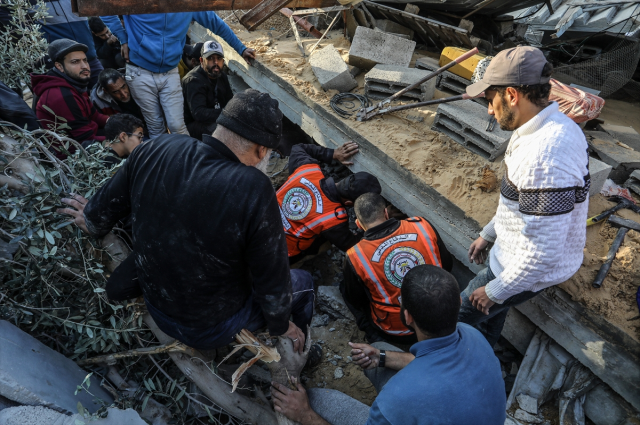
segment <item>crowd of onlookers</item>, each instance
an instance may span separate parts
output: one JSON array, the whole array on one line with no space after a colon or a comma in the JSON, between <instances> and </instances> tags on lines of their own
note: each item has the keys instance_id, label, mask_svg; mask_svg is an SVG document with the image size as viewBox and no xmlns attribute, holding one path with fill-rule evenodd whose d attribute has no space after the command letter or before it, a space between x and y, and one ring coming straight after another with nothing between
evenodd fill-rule
<instances>
[{"instance_id":1,"label":"crowd of onlookers","mask_svg":"<svg viewBox=\"0 0 640 425\"><path fill-rule=\"evenodd\" d=\"M117 157L124 157L144 139L152 138L168 132L187 134L199 140L204 133L211 134L215 129L215 123L221 111L233 96L225 70L225 55L221 44L215 41L191 45L187 33L192 20L208 28L221 37L248 62L255 57L254 50L245 47L228 26L213 12L112 16L83 18L72 14L70 0L46 0L49 17L41 23L43 35L49 42L48 53L37 65L44 65L45 73L31 73L32 109L30 127L40 127L63 134L86 147L95 143L101 143L112 150ZM66 148L58 141L51 147L61 160L76 151L76 144Z\"/></svg>"}]
</instances>

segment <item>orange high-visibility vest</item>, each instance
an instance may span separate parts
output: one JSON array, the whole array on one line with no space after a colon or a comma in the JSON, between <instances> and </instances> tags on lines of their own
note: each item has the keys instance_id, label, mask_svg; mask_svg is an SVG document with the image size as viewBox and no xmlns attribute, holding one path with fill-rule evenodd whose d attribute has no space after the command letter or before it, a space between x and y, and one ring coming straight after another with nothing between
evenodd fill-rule
<instances>
[{"instance_id":1,"label":"orange high-visibility vest","mask_svg":"<svg viewBox=\"0 0 640 425\"><path fill-rule=\"evenodd\" d=\"M315 164L310 164L298 168L276 193L288 248L288 256L292 257L309 248L317 236L322 232L347 220L348 216L344 207L339 203L329 200L320 188L320 181L325 178L319 166Z\"/></svg>"},{"instance_id":2,"label":"orange high-visibility vest","mask_svg":"<svg viewBox=\"0 0 640 425\"><path fill-rule=\"evenodd\" d=\"M426 220L418 217L414 217L400 222L400 226L395 232L383 239L373 240L362 240L346 252L356 272L366 285L371 295L371 313L374 323L384 332L395 335L409 335L414 333L403 325L400 316L401 287L403 279L410 269L418 265L427 264L442 267L436 233Z\"/></svg>"}]
</instances>

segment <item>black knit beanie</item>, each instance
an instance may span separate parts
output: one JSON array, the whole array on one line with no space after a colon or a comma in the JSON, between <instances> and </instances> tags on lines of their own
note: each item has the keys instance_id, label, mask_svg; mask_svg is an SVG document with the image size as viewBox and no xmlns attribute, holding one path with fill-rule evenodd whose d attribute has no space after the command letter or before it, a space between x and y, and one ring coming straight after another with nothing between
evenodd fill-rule
<instances>
[{"instance_id":1,"label":"black knit beanie","mask_svg":"<svg viewBox=\"0 0 640 425\"><path fill-rule=\"evenodd\" d=\"M372 193L381 194L381 186L377 178L371 174L366 172L358 172L336 183L336 187L341 197L347 200L354 201L361 195L365 193Z\"/></svg>"},{"instance_id":2,"label":"black knit beanie","mask_svg":"<svg viewBox=\"0 0 640 425\"><path fill-rule=\"evenodd\" d=\"M277 100L271 98L268 94L260 92L254 89L248 89L235 95L229 102L223 110L216 122L227 129L252 142L272 149L278 147L282 132L282 113L279 109L279 104Z\"/></svg>"}]
</instances>

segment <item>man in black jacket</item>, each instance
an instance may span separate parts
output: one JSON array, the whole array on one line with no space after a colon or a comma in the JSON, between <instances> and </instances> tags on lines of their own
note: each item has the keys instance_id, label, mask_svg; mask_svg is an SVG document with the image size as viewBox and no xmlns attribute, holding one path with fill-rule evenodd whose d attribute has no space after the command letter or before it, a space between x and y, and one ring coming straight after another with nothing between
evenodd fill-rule
<instances>
[{"instance_id":1,"label":"man in black jacket","mask_svg":"<svg viewBox=\"0 0 640 425\"><path fill-rule=\"evenodd\" d=\"M105 235L119 219L131 214L133 224L133 253L116 270L107 284L107 294L127 298L143 293L148 310L161 330L191 347L207 350L227 345L243 327L253 332L266 325L271 335L291 337L296 351L302 352L305 338L304 332L311 321L313 305L313 282L309 273L301 270L289 270L286 245L275 194L270 181L264 173L272 150L280 140L282 115L277 102L265 94L249 89L236 95L218 119L218 126L213 136L206 136L202 142L185 135L176 134L162 135L138 146L115 176L92 197L85 207L83 197L62 200L73 207L58 212L72 215L76 224L93 235ZM121 285L120 295L109 285Z\"/></svg>"},{"instance_id":2,"label":"man in black jacket","mask_svg":"<svg viewBox=\"0 0 640 425\"><path fill-rule=\"evenodd\" d=\"M101 19L100 17L90 17L88 23L92 33L94 45L96 50L97 57L102 65L105 69L110 68L117 69L125 67L125 61L121 55L121 45L118 39L111 32Z\"/></svg>"},{"instance_id":3,"label":"man in black jacket","mask_svg":"<svg viewBox=\"0 0 640 425\"><path fill-rule=\"evenodd\" d=\"M216 121L222 110L232 98L233 94L227 77L222 71L224 64L224 53L221 45L215 41L206 41L202 47L200 61L200 65L189 72L182 81L184 100L184 111L185 123L191 137L201 140L203 134L211 135L216 127Z\"/></svg>"}]
</instances>

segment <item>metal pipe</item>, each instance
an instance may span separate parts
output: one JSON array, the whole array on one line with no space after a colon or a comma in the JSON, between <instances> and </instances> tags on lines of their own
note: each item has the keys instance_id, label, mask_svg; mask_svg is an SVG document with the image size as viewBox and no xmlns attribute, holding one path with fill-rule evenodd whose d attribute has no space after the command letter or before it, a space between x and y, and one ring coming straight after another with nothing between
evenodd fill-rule
<instances>
[{"instance_id":1,"label":"metal pipe","mask_svg":"<svg viewBox=\"0 0 640 425\"><path fill-rule=\"evenodd\" d=\"M304 18L299 16L293 15L293 11L288 8L283 8L279 10L283 15L289 18L292 17L295 23L314 37L318 39L322 38L322 34L309 22Z\"/></svg>"}]
</instances>

